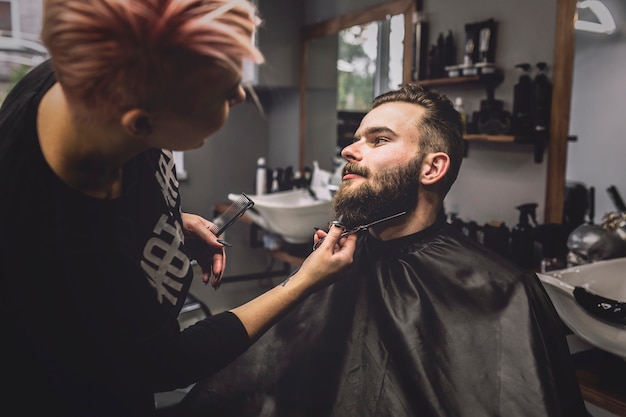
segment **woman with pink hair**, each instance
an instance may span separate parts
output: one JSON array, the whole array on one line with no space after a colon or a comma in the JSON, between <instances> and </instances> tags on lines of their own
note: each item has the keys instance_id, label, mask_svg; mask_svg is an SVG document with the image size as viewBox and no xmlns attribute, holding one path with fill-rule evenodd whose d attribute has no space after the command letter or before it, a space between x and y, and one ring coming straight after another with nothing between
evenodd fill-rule
<instances>
[{"instance_id":1,"label":"woman with pink hair","mask_svg":"<svg viewBox=\"0 0 626 417\"><path fill-rule=\"evenodd\" d=\"M240 83L243 59L261 63L262 57L251 41L258 24L255 7L245 0L45 0L42 39L52 58L29 72L8 96L0 110L0 236L1 321L5 333L3 375L10 384L2 390L2 405L17 415L40 415L42 410L64 416L148 416L155 412L154 393L185 387L221 369L250 346L296 303L340 278L353 260L355 237L340 238L341 227L332 227L323 243L288 280L241 307L206 318L181 331L176 320L189 290L195 259L203 269L203 280L217 286L225 270L224 246L210 230L211 222L199 216L182 212L172 151L195 149L224 124L230 108L246 98ZM191 250L189 240L202 242L200 250Z\"/></svg>"}]
</instances>

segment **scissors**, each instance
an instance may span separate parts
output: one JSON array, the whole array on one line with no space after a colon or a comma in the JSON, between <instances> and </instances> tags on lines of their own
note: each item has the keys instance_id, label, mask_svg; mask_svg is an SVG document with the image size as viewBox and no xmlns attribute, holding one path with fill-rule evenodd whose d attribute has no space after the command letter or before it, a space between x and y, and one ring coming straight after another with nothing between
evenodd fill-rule
<instances>
[{"instance_id":1,"label":"scissors","mask_svg":"<svg viewBox=\"0 0 626 417\"><path fill-rule=\"evenodd\" d=\"M406 211L402 211L404 212L397 213L393 215L380 219L364 225L360 225L353 228L342 233L340 237L344 237L356 233L360 231L365 230L374 225L406 214ZM322 238L315 242L313 246L313 250L316 250L326 238ZM341 218L334 221L329 224L329 228L333 224L341 224Z\"/></svg>"}]
</instances>

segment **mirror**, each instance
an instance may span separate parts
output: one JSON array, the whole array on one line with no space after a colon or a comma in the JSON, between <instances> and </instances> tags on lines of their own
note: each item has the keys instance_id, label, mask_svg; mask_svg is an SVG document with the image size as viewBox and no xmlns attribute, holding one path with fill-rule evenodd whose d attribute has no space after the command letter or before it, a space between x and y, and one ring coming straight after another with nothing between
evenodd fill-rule
<instances>
[{"instance_id":1,"label":"mirror","mask_svg":"<svg viewBox=\"0 0 626 417\"><path fill-rule=\"evenodd\" d=\"M391 43L390 36L404 36L403 14L398 14L384 20L371 22L363 25L356 25L342 30L338 33L314 39L309 42L309 58L307 64L307 102L306 148L307 165L311 167L312 161L319 161L321 168L334 170L335 166L331 164L345 140L340 139L345 136L349 144L352 140L352 134L375 96L402 83L402 39L394 39L395 43ZM396 30L392 31L392 22Z\"/></svg>"},{"instance_id":2,"label":"mirror","mask_svg":"<svg viewBox=\"0 0 626 417\"><path fill-rule=\"evenodd\" d=\"M337 73L337 60L339 49L338 34L342 31L356 26L378 21L384 21L391 16L404 16L404 47L401 53L403 57L410 57L410 48L412 44L410 27L411 17L415 9L415 0L394 0L350 14L343 15L333 19L304 27L301 35L300 78L300 113L299 166L301 170L314 161L318 161L323 169L332 169L331 162L336 154L337 138L337 104L338 100ZM403 58L401 62L401 83L410 79L410 62ZM334 71L327 71L331 67Z\"/></svg>"},{"instance_id":3,"label":"mirror","mask_svg":"<svg viewBox=\"0 0 626 417\"><path fill-rule=\"evenodd\" d=\"M405 18L404 49L402 82L410 82L414 35L413 18L421 4L420 0L393 0L363 10L359 12L342 15L326 21L304 27L301 34L300 81L299 166L301 170L316 159L322 164L332 160L336 149L337 87L336 73L332 73L332 79L323 71L316 71L316 68L336 68L337 33L352 26L385 19L389 16L403 14ZM573 72L574 28L577 0L555 0L556 6L555 39L552 75L553 86L550 137L548 147L544 218L545 223L558 223L562 221L569 118Z\"/></svg>"}]
</instances>

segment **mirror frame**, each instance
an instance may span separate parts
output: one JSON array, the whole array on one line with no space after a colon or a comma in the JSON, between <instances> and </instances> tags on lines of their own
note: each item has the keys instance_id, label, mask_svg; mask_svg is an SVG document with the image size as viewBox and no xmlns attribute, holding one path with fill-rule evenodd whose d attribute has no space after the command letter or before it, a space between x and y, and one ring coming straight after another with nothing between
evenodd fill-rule
<instances>
[{"instance_id":1,"label":"mirror frame","mask_svg":"<svg viewBox=\"0 0 626 417\"><path fill-rule=\"evenodd\" d=\"M550 137L548 147L547 170L544 219L544 223L562 223L567 155L567 150L572 89L575 42L574 24L576 17L576 8L577 0L556 0L556 15L553 69L553 87L551 109ZM306 138L307 63L309 43L312 39L335 34L354 25L360 25L383 19L391 15L404 14L405 22L403 69L403 83L411 82L411 67L414 23L414 17L422 8L421 0L392 0L355 12L346 14L318 23L304 26L300 32L299 79L299 168L303 171L305 164Z\"/></svg>"}]
</instances>

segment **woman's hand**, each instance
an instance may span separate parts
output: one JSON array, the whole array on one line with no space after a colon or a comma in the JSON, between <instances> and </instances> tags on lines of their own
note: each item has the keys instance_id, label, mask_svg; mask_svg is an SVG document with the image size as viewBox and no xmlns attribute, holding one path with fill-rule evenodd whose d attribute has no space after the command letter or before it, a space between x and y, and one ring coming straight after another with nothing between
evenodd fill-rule
<instances>
[{"instance_id":1,"label":"woman's hand","mask_svg":"<svg viewBox=\"0 0 626 417\"><path fill-rule=\"evenodd\" d=\"M331 227L328 233L320 231L316 232L315 240L325 237L323 241L305 260L298 270L284 282L243 305L231 310L234 314L238 316L252 340L256 340L288 311L310 294L327 286L344 277L352 263L356 245L356 234L352 234L342 237L342 233L345 229L340 224Z\"/></svg>"},{"instance_id":2,"label":"woman's hand","mask_svg":"<svg viewBox=\"0 0 626 417\"><path fill-rule=\"evenodd\" d=\"M342 238L341 234L345 231L345 227L340 223L333 222L328 233L321 230L317 230L314 236L314 242L319 246L307 257L297 273L297 274L312 282L311 289L312 293L338 280L352 263L354 253L356 246L356 235L352 233Z\"/></svg>"},{"instance_id":3,"label":"woman's hand","mask_svg":"<svg viewBox=\"0 0 626 417\"><path fill-rule=\"evenodd\" d=\"M224 244L220 243L211 230L214 224L198 215L187 213L182 213L183 230L185 237L185 245L188 250L190 256L197 261L203 271L202 279L205 284L210 281L212 286L217 289L219 286L225 270L226 264L226 256L224 248Z\"/></svg>"}]
</instances>

